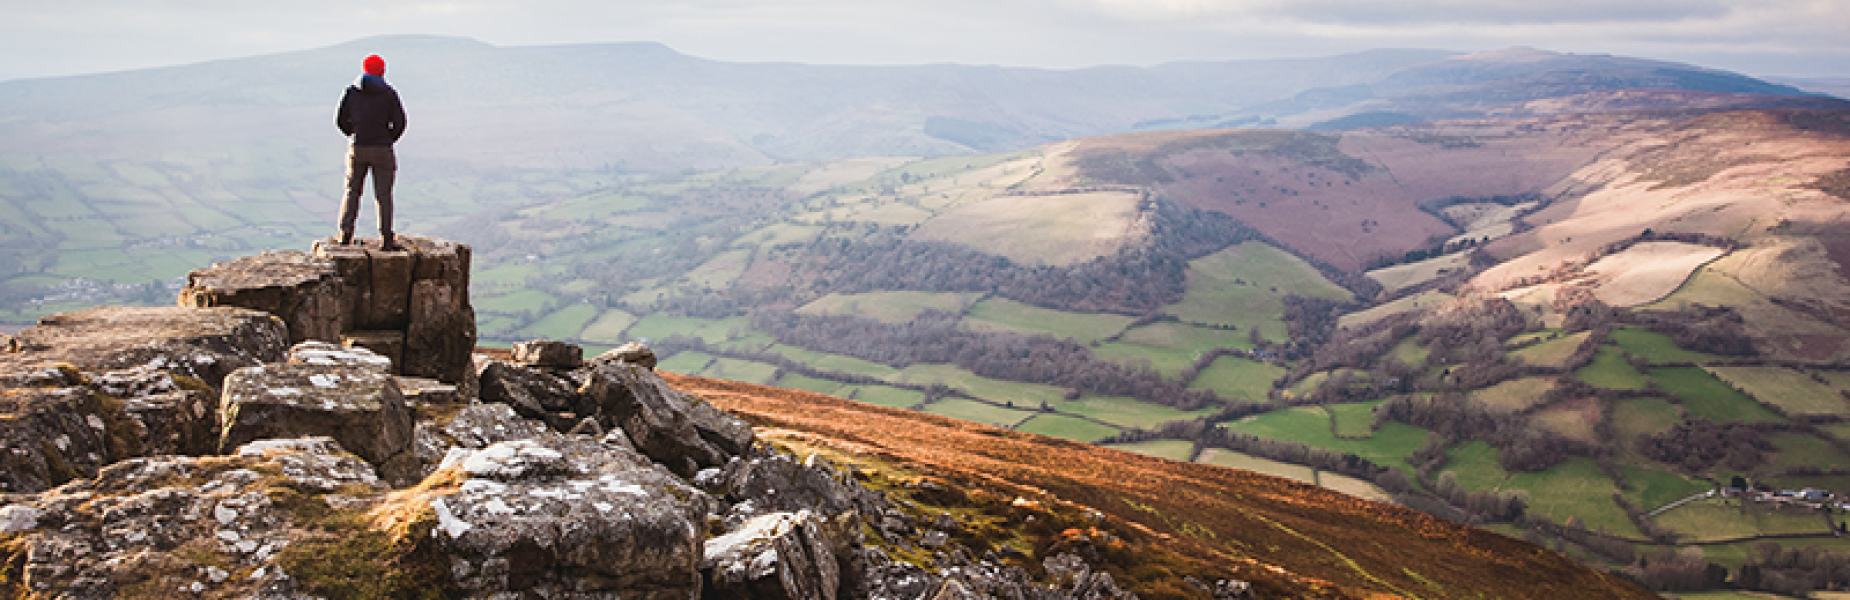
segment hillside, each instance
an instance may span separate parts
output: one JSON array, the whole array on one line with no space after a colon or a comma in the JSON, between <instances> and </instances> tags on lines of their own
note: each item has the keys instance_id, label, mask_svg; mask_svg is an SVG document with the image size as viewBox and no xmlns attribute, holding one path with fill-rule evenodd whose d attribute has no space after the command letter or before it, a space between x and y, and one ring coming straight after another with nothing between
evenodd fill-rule
<instances>
[{"instance_id":1,"label":"hillside","mask_svg":"<svg viewBox=\"0 0 1850 600\"><path fill-rule=\"evenodd\" d=\"M1600 597L1604 598L1653 597L1622 579L1579 567L1561 555L1492 533L1461 526L1406 509L1372 503L1287 480L1244 471L1169 461L842 400L818 394L697 377L665 375L666 380L754 423L767 436L823 449L847 464L859 462L928 473L973 490L1051 504L1074 503L1130 525L1127 543L1177 553L1175 569L1202 568L1194 560L1254 579L1261 596L1327 595L1334 597L1464 598L1486 594L1506 598Z\"/></svg>"}]
</instances>

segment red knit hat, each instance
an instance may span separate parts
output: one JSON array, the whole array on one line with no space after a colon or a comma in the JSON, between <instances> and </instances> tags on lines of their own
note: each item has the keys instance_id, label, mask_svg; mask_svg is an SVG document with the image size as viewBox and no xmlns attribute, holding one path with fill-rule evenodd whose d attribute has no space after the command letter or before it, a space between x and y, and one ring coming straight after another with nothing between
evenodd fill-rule
<instances>
[{"instance_id":1,"label":"red knit hat","mask_svg":"<svg viewBox=\"0 0 1850 600\"><path fill-rule=\"evenodd\" d=\"M382 57L375 55L369 55L363 61L363 68L365 73L377 76L383 76L385 69L385 63Z\"/></svg>"}]
</instances>

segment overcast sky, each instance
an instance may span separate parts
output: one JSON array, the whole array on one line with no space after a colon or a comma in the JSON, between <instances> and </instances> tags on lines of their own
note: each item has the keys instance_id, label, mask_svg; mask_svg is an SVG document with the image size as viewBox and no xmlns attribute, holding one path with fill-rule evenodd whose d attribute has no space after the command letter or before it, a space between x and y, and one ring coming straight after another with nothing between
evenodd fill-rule
<instances>
[{"instance_id":1,"label":"overcast sky","mask_svg":"<svg viewBox=\"0 0 1850 600\"><path fill-rule=\"evenodd\" d=\"M433 34L463 36L502 46L614 41L658 41L691 56L732 61L787 61L826 64L890 64L951 63L1059 68L1114 64L1148 65L1171 61L1325 56L1376 48L1433 48L1472 52L1521 45L1563 52L1613 54L1687 62L1762 76L1850 76L1850 0L669 0L469 0L410 2L336 0L0 0L0 80L127 70L324 47L380 34Z\"/></svg>"}]
</instances>

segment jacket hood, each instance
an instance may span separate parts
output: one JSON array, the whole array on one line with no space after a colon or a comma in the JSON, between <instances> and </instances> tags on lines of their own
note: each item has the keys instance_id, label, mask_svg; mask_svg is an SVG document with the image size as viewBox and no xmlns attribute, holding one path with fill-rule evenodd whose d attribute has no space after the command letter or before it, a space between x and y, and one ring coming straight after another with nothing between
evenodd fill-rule
<instances>
[{"instance_id":1,"label":"jacket hood","mask_svg":"<svg viewBox=\"0 0 1850 600\"><path fill-rule=\"evenodd\" d=\"M355 83L353 87L364 93L374 94L383 93L391 90L391 88L381 76L369 74L362 74Z\"/></svg>"}]
</instances>

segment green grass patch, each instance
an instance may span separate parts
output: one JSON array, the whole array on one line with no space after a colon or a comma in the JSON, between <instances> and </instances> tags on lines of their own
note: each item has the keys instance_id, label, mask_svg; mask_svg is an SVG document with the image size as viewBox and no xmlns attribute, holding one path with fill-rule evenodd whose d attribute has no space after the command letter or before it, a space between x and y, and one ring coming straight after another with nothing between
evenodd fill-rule
<instances>
[{"instance_id":1,"label":"green grass patch","mask_svg":"<svg viewBox=\"0 0 1850 600\"><path fill-rule=\"evenodd\" d=\"M1699 416L1718 423L1733 421L1778 421L1783 419L1751 398L1730 387L1710 373L1698 367L1670 367L1651 370L1651 378L1661 388L1676 395L1690 416Z\"/></svg>"},{"instance_id":2,"label":"green grass patch","mask_svg":"<svg viewBox=\"0 0 1850 600\"><path fill-rule=\"evenodd\" d=\"M1148 441L1120 444L1107 444L1106 447L1144 455L1179 461L1188 461L1195 450L1193 442L1181 440L1152 440Z\"/></svg>"},{"instance_id":3,"label":"green grass patch","mask_svg":"<svg viewBox=\"0 0 1850 600\"><path fill-rule=\"evenodd\" d=\"M1293 255L1261 242L1247 242L1189 262L1188 283L1182 300L1163 309L1165 313L1193 322L1236 325L1242 332L1255 326L1270 340L1285 340L1287 335L1282 321L1284 296L1290 294L1345 300L1353 297L1349 292L1327 281L1314 267Z\"/></svg>"},{"instance_id":4,"label":"green grass patch","mask_svg":"<svg viewBox=\"0 0 1850 600\"><path fill-rule=\"evenodd\" d=\"M892 408L907 409L924 401L926 396L923 392L887 386L869 385L863 385L842 389L843 394L847 397L858 401Z\"/></svg>"},{"instance_id":5,"label":"green grass patch","mask_svg":"<svg viewBox=\"0 0 1850 600\"><path fill-rule=\"evenodd\" d=\"M701 339L709 343L714 343L743 337L752 332L749 327L749 318L741 316L722 319L704 319L658 315L648 315L629 328L628 334L631 339L661 339L677 334Z\"/></svg>"},{"instance_id":6,"label":"green grass patch","mask_svg":"<svg viewBox=\"0 0 1850 600\"><path fill-rule=\"evenodd\" d=\"M1425 364L1430 355L1431 351L1420 343L1417 336L1410 336L1401 340L1389 351L1388 356L1406 365L1415 367Z\"/></svg>"},{"instance_id":7,"label":"green grass patch","mask_svg":"<svg viewBox=\"0 0 1850 600\"><path fill-rule=\"evenodd\" d=\"M1316 484L1316 479L1313 469L1306 466L1290 464L1258 457L1221 448L1209 448L1204 450L1198 458L1197 462L1219 466L1246 470L1294 480L1305 483Z\"/></svg>"},{"instance_id":8,"label":"green grass patch","mask_svg":"<svg viewBox=\"0 0 1850 600\"><path fill-rule=\"evenodd\" d=\"M1539 377L1526 377L1507 381L1471 392L1472 398L1489 406L1508 412L1516 412L1525 410L1539 403L1545 393L1555 388L1557 382L1555 377L1543 376Z\"/></svg>"},{"instance_id":9,"label":"green grass patch","mask_svg":"<svg viewBox=\"0 0 1850 600\"><path fill-rule=\"evenodd\" d=\"M1850 405L1828 381L1818 381L1801 372L1783 367L1754 367L1714 366L1706 369L1725 382L1762 402L1778 406L1788 415L1837 415L1850 413Z\"/></svg>"},{"instance_id":10,"label":"green grass patch","mask_svg":"<svg viewBox=\"0 0 1850 600\"><path fill-rule=\"evenodd\" d=\"M605 311L582 330L581 336L587 340L607 342L618 342L624 339L624 331L639 320L637 316L619 309L610 309Z\"/></svg>"},{"instance_id":11,"label":"green grass patch","mask_svg":"<svg viewBox=\"0 0 1850 600\"><path fill-rule=\"evenodd\" d=\"M1825 533L1826 527L1822 516L1807 509L1785 509L1774 505L1736 500L1711 499L1692 502L1654 517L1654 522L1675 532L1688 541L1704 541L1773 534L1808 533Z\"/></svg>"},{"instance_id":12,"label":"green grass patch","mask_svg":"<svg viewBox=\"0 0 1850 600\"><path fill-rule=\"evenodd\" d=\"M1699 364L1715 360L1716 356L1710 354L1682 349L1668 336L1646 330L1626 327L1613 330L1608 338L1628 353L1642 357L1654 365L1670 363L1692 363Z\"/></svg>"},{"instance_id":13,"label":"green grass patch","mask_svg":"<svg viewBox=\"0 0 1850 600\"><path fill-rule=\"evenodd\" d=\"M1592 332L1581 332L1567 336L1544 340L1511 352L1510 356L1522 359L1526 364L1559 368L1564 366L1578 348L1590 336Z\"/></svg>"},{"instance_id":14,"label":"green grass patch","mask_svg":"<svg viewBox=\"0 0 1850 600\"><path fill-rule=\"evenodd\" d=\"M1558 522L1564 522L1570 517L1576 518L1589 529L1627 537L1642 537L1641 533L1611 498L1612 494L1617 491L1616 484L1602 473L1593 459L1576 457L1543 473L1511 473L1506 487L1526 490L1530 496L1529 512L1549 517Z\"/></svg>"},{"instance_id":15,"label":"green grass patch","mask_svg":"<svg viewBox=\"0 0 1850 600\"><path fill-rule=\"evenodd\" d=\"M1615 401L1611 419L1611 423L1618 442L1628 447L1641 436L1653 435L1665 431L1682 420L1682 410L1662 398L1627 398Z\"/></svg>"},{"instance_id":16,"label":"green grass patch","mask_svg":"<svg viewBox=\"0 0 1850 600\"><path fill-rule=\"evenodd\" d=\"M1318 407L1298 407L1254 416L1227 424L1230 429L1264 438L1302 442L1308 445L1344 453L1352 453L1383 466L1399 468L1411 473L1412 467L1405 460L1424 444L1427 430L1396 422L1386 423L1367 440L1343 440L1335 438L1331 433L1329 416Z\"/></svg>"},{"instance_id":17,"label":"green grass patch","mask_svg":"<svg viewBox=\"0 0 1850 600\"><path fill-rule=\"evenodd\" d=\"M1772 443L1779 449L1772 462L1765 467L1775 471L1782 471L1796 467L1843 468L1850 467L1850 458L1835 446L1818 437L1797 433L1774 433L1766 436L1767 440Z\"/></svg>"},{"instance_id":18,"label":"green grass patch","mask_svg":"<svg viewBox=\"0 0 1850 600\"><path fill-rule=\"evenodd\" d=\"M573 304L550 314L524 329L524 332L541 339L564 340L577 339L590 321L599 315L601 309L587 304Z\"/></svg>"},{"instance_id":19,"label":"green grass patch","mask_svg":"<svg viewBox=\"0 0 1850 600\"><path fill-rule=\"evenodd\" d=\"M1264 401L1274 382L1288 372L1285 368L1234 356L1218 356L1206 369L1199 372L1194 380L1189 383L1189 389L1212 390L1222 397Z\"/></svg>"},{"instance_id":20,"label":"green grass patch","mask_svg":"<svg viewBox=\"0 0 1850 600\"><path fill-rule=\"evenodd\" d=\"M702 376L750 383L771 384L777 377L777 367L766 363L726 358L721 357L701 374Z\"/></svg>"},{"instance_id":21,"label":"green grass patch","mask_svg":"<svg viewBox=\"0 0 1850 600\"><path fill-rule=\"evenodd\" d=\"M470 302L479 311L497 312L507 314L537 313L542 311L546 305L555 301L554 296L539 290L527 289L506 294L478 296Z\"/></svg>"},{"instance_id":22,"label":"green grass patch","mask_svg":"<svg viewBox=\"0 0 1850 600\"><path fill-rule=\"evenodd\" d=\"M1374 421L1374 409L1385 401L1372 401L1374 402L1338 404L1325 405L1324 407L1334 420L1337 434L1346 437L1367 437L1373 434L1371 427Z\"/></svg>"},{"instance_id":23,"label":"green grass patch","mask_svg":"<svg viewBox=\"0 0 1850 600\"><path fill-rule=\"evenodd\" d=\"M1448 460L1443 470L1453 472L1459 484L1471 490L1495 491L1503 487L1509 475L1500 465L1500 450L1482 441L1474 440L1454 447L1447 452Z\"/></svg>"},{"instance_id":24,"label":"green grass patch","mask_svg":"<svg viewBox=\"0 0 1850 600\"><path fill-rule=\"evenodd\" d=\"M888 380L892 382L920 385L941 384L979 398L998 403L1011 402L1017 406L1038 408L1043 401L1051 403L1060 402L1066 393L1064 389L1052 386L994 379L976 375L953 365L931 364L911 365Z\"/></svg>"},{"instance_id":25,"label":"green grass patch","mask_svg":"<svg viewBox=\"0 0 1850 600\"><path fill-rule=\"evenodd\" d=\"M889 291L852 294L829 294L797 309L798 314L815 315L847 315L864 317L891 324L909 323L925 310L929 309L956 314L960 314L972 303L977 301L982 295L977 293L961 292L935 292Z\"/></svg>"},{"instance_id":26,"label":"green grass patch","mask_svg":"<svg viewBox=\"0 0 1850 600\"><path fill-rule=\"evenodd\" d=\"M1162 322L1125 331L1118 341L1094 347L1092 352L1101 359L1132 365L1146 364L1167 377L1174 377L1209 351L1218 348L1250 349L1252 345L1242 332L1201 327L1182 323Z\"/></svg>"},{"instance_id":27,"label":"green grass patch","mask_svg":"<svg viewBox=\"0 0 1850 600\"><path fill-rule=\"evenodd\" d=\"M1087 417L1129 428L1153 429L1166 422L1199 418L1213 413L1215 409L1207 408L1190 411L1182 411L1169 407L1125 397L1087 396L1075 401L1063 401L1050 404L1061 412Z\"/></svg>"},{"instance_id":28,"label":"green grass patch","mask_svg":"<svg viewBox=\"0 0 1850 600\"><path fill-rule=\"evenodd\" d=\"M471 285L486 288L523 287L529 278L540 273L540 265L534 264L509 264L475 271L471 276Z\"/></svg>"},{"instance_id":29,"label":"green grass patch","mask_svg":"<svg viewBox=\"0 0 1850 600\"><path fill-rule=\"evenodd\" d=\"M1041 414L1033 417L1016 428L1019 431L1088 443L1094 442L1120 433L1119 429L1076 417L1056 414Z\"/></svg>"},{"instance_id":30,"label":"green grass patch","mask_svg":"<svg viewBox=\"0 0 1850 600\"><path fill-rule=\"evenodd\" d=\"M840 392L849 386L840 382L816 378L798 374L786 372L774 382L776 386L786 388L810 391L824 394L840 396Z\"/></svg>"},{"instance_id":31,"label":"green grass patch","mask_svg":"<svg viewBox=\"0 0 1850 600\"><path fill-rule=\"evenodd\" d=\"M659 360L657 367L662 370L677 373L695 375L701 374L716 357L702 352L690 351L676 353L663 359Z\"/></svg>"},{"instance_id":32,"label":"green grass patch","mask_svg":"<svg viewBox=\"0 0 1850 600\"><path fill-rule=\"evenodd\" d=\"M1620 467L1630 488L1622 493L1636 507L1648 512L1689 496L1714 488L1708 481L1692 479L1670 472L1627 465Z\"/></svg>"},{"instance_id":33,"label":"green grass patch","mask_svg":"<svg viewBox=\"0 0 1850 600\"><path fill-rule=\"evenodd\" d=\"M1115 335L1123 331L1135 319L1120 315L1069 312L1036 307L1000 297L991 297L973 305L962 323L973 328L1033 335L1044 334L1063 339L1071 338L1081 343L1087 343Z\"/></svg>"},{"instance_id":34,"label":"green grass patch","mask_svg":"<svg viewBox=\"0 0 1850 600\"><path fill-rule=\"evenodd\" d=\"M1603 346L1590 363L1575 372L1575 376L1587 383L1599 388L1623 390L1635 390L1644 389L1649 380L1645 375L1638 372L1624 357L1619 349L1609 346Z\"/></svg>"},{"instance_id":35,"label":"green grass patch","mask_svg":"<svg viewBox=\"0 0 1850 600\"><path fill-rule=\"evenodd\" d=\"M1031 411L1007 408L961 398L945 398L926 405L924 412L985 424L1001 428L1010 428L1035 414Z\"/></svg>"},{"instance_id":36,"label":"green grass patch","mask_svg":"<svg viewBox=\"0 0 1850 600\"><path fill-rule=\"evenodd\" d=\"M682 276L689 283L711 289L722 289L731 285L744 271L752 260L752 250L738 249L720 253Z\"/></svg>"}]
</instances>

